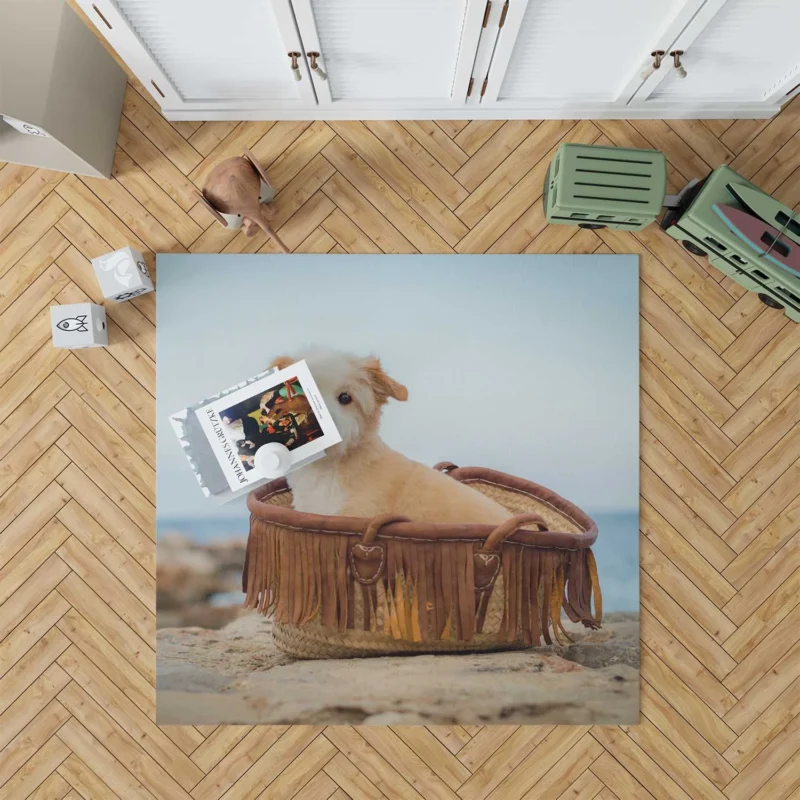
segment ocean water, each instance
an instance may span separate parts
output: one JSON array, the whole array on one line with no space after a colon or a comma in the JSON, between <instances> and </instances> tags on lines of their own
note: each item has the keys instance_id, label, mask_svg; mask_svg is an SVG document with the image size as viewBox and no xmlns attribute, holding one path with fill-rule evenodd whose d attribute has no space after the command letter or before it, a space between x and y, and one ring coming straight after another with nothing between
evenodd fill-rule
<instances>
[{"instance_id":1,"label":"ocean water","mask_svg":"<svg viewBox=\"0 0 800 800\"><path fill-rule=\"evenodd\" d=\"M592 549L597 562L602 591L604 612L621 611L639 611L639 516L637 512L599 513L586 512L597 522L599 532L597 540Z\"/></svg>"},{"instance_id":2,"label":"ocean water","mask_svg":"<svg viewBox=\"0 0 800 800\"><path fill-rule=\"evenodd\" d=\"M598 523L599 535L593 550L597 562L603 596L603 611L639 611L639 523L638 512L623 512L611 513L586 511ZM158 519L158 536L173 532L181 533L197 543L206 543L236 539L246 539L249 526L249 515L240 518L224 519ZM238 602L234 599L226 598L226 602Z\"/></svg>"}]
</instances>

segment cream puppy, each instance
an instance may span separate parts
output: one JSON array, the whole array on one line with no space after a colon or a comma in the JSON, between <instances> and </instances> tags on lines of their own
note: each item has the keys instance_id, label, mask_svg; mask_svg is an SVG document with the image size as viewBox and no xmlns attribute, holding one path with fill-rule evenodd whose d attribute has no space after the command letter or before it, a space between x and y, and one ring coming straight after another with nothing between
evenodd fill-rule
<instances>
[{"instance_id":1,"label":"cream puppy","mask_svg":"<svg viewBox=\"0 0 800 800\"><path fill-rule=\"evenodd\" d=\"M391 399L405 401L408 396L407 388L385 374L377 357L359 357L332 350L313 350L277 358L272 365L281 368L305 359L342 437L342 442L327 450L325 457L288 475L296 510L310 513L365 517L387 514L403 515L413 520L441 523L498 523L513 516L507 509L472 488L407 457L389 447L380 439L378 432L382 408Z\"/></svg>"}]
</instances>

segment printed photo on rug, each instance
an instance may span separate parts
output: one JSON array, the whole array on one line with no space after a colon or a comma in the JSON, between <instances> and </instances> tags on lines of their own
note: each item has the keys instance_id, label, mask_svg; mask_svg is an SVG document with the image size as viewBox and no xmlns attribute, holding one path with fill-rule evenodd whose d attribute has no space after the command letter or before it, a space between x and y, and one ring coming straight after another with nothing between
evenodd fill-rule
<instances>
[{"instance_id":1,"label":"printed photo on rug","mask_svg":"<svg viewBox=\"0 0 800 800\"><path fill-rule=\"evenodd\" d=\"M184 255L159 255L157 402L157 720L159 724L409 724L637 724L639 712L639 589L638 585L639 365L638 257L610 255L516 256ZM192 409L224 470L230 466L243 495L223 505L212 504L184 439L170 431L176 408ZM277 276L290 272L297 284L315 288L294 303L270 304L263 314L239 319L237 347L213 324L219 281L241 296L267 296ZM256 451L275 441L297 455L316 452L281 479L257 481Z\"/></svg>"}]
</instances>

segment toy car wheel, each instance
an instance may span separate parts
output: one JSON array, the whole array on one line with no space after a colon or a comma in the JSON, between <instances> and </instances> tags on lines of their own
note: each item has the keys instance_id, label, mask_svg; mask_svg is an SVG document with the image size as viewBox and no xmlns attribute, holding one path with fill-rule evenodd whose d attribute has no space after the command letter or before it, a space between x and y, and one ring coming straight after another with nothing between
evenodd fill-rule
<instances>
[{"instance_id":1,"label":"toy car wheel","mask_svg":"<svg viewBox=\"0 0 800 800\"><path fill-rule=\"evenodd\" d=\"M682 243L683 247L689 252L699 257L706 257L707 253L692 242L688 240L683 240Z\"/></svg>"},{"instance_id":2,"label":"toy car wheel","mask_svg":"<svg viewBox=\"0 0 800 800\"><path fill-rule=\"evenodd\" d=\"M782 309L785 307L783 305L769 295L763 293L759 293L758 296L759 300L768 307L776 309Z\"/></svg>"},{"instance_id":3,"label":"toy car wheel","mask_svg":"<svg viewBox=\"0 0 800 800\"><path fill-rule=\"evenodd\" d=\"M594 223L590 223L579 223L578 226L579 228L590 229L594 230L595 229L603 229L607 227L606 225Z\"/></svg>"}]
</instances>

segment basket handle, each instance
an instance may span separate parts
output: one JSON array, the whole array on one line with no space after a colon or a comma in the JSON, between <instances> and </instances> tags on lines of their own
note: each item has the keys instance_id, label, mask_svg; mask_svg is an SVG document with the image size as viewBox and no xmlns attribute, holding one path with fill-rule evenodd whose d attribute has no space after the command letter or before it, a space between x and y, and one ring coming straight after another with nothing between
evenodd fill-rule
<instances>
[{"instance_id":1,"label":"basket handle","mask_svg":"<svg viewBox=\"0 0 800 800\"><path fill-rule=\"evenodd\" d=\"M531 513L524 513L516 515L502 523L488 536L479 552L486 554L499 552L503 542L525 524L530 523L534 523L538 526L540 531L545 531L549 530L546 522L539 514Z\"/></svg>"},{"instance_id":2,"label":"basket handle","mask_svg":"<svg viewBox=\"0 0 800 800\"><path fill-rule=\"evenodd\" d=\"M459 469L457 465L451 462L447 461L443 461L438 463L434 465L433 469L441 472L448 473L455 469Z\"/></svg>"},{"instance_id":3,"label":"basket handle","mask_svg":"<svg viewBox=\"0 0 800 800\"><path fill-rule=\"evenodd\" d=\"M501 557L500 552L503 542L518 529L524 525L531 522L537 524L540 530L548 530L546 522L540 515L533 513L525 513L514 516L500 525L489 535L480 549L476 550L473 556L475 589L478 594L487 593L491 590L500 571L501 565Z\"/></svg>"},{"instance_id":4,"label":"basket handle","mask_svg":"<svg viewBox=\"0 0 800 800\"><path fill-rule=\"evenodd\" d=\"M373 518L369 523L360 542L356 543L351 547L349 561L353 578L364 586L376 583L383 572L386 561L386 553L384 544L374 541L382 527L393 522L401 522L410 521L408 517L397 515L380 515Z\"/></svg>"}]
</instances>

